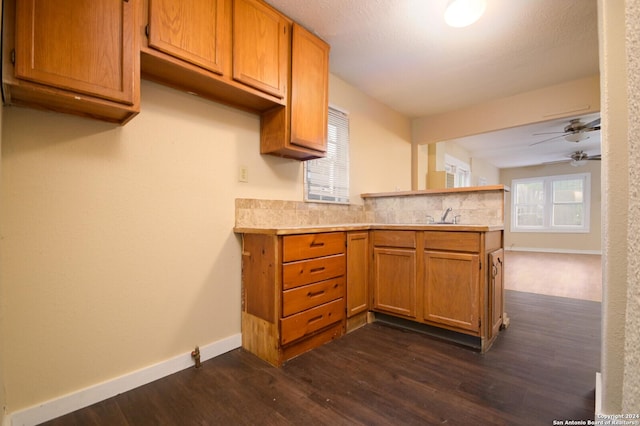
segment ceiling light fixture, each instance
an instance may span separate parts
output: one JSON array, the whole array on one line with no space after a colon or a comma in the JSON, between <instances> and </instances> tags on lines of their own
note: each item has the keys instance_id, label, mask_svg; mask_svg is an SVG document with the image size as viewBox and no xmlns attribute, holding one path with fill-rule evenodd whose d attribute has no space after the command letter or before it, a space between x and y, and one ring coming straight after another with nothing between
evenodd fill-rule
<instances>
[{"instance_id":1,"label":"ceiling light fixture","mask_svg":"<svg viewBox=\"0 0 640 426\"><path fill-rule=\"evenodd\" d=\"M589 138L589 137L582 132L576 132L564 136L564 139L567 141L576 143Z\"/></svg>"},{"instance_id":2,"label":"ceiling light fixture","mask_svg":"<svg viewBox=\"0 0 640 426\"><path fill-rule=\"evenodd\" d=\"M469 26L478 20L484 12L486 7L486 0L451 0L447 6L444 17L446 23L450 26L458 28Z\"/></svg>"}]
</instances>

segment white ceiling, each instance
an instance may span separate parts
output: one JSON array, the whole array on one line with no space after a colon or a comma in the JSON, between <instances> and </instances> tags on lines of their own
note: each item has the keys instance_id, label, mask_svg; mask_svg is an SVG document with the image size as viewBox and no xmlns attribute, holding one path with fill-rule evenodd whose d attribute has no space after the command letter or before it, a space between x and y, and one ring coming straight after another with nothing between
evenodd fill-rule
<instances>
[{"instance_id":1,"label":"white ceiling","mask_svg":"<svg viewBox=\"0 0 640 426\"><path fill-rule=\"evenodd\" d=\"M392 108L412 118L444 112L527 91L597 74L598 68L597 0L487 0L486 12L479 21L467 28L449 28L442 19L448 0L265 0L276 8L317 34L331 45L330 69L333 74ZM549 143L537 145L535 150L524 148L536 140L530 137L543 124L531 129L515 129L482 136L484 151L504 150L514 144L520 144L530 160L557 144ZM568 120L554 120L543 131L562 131ZM473 139L465 138L457 142L475 152ZM512 166L504 154L497 164ZM589 132L593 143L598 132ZM537 162L552 161L541 158Z\"/></svg>"}]
</instances>

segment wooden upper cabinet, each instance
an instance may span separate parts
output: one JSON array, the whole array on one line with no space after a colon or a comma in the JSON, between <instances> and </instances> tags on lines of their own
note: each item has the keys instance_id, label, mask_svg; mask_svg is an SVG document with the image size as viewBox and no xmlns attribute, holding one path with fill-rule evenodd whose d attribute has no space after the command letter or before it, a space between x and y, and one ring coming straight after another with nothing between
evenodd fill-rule
<instances>
[{"instance_id":1,"label":"wooden upper cabinet","mask_svg":"<svg viewBox=\"0 0 640 426\"><path fill-rule=\"evenodd\" d=\"M233 78L238 81L279 98L285 98L287 87L289 49L289 20L261 1L251 0L234 0L233 7Z\"/></svg>"},{"instance_id":2,"label":"wooden upper cabinet","mask_svg":"<svg viewBox=\"0 0 640 426\"><path fill-rule=\"evenodd\" d=\"M286 104L285 96L289 55L286 32L283 36L276 28L276 19L286 19L260 0L139 0L145 21L142 26L141 63L142 77L202 97L255 113L260 113ZM284 75L276 74L284 69Z\"/></svg>"},{"instance_id":3,"label":"wooden upper cabinet","mask_svg":"<svg viewBox=\"0 0 640 426\"><path fill-rule=\"evenodd\" d=\"M303 160L325 157L327 142L328 109L329 45L294 22L292 26L291 49L291 65L289 81L289 98L288 105L266 111L261 117L261 153Z\"/></svg>"},{"instance_id":4,"label":"wooden upper cabinet","mask_svg":"<svg viewBox=\"0 0 640 426\"><path fill-rule=\"evenodd\" d=\"M225 32L225 0L193 1L159 0L149 0L149 13L148 42L149 46L218 74L223 74L224 70L223 65L224 56L223 52Z\"/></svg>"},{"instance_id":5,"label":"wooden upper cabinet","mask_svg":"<svg viewBox=\"0 0 640 426\"><path fill-rule=\"evenodd\" d=\"M293 29L292 47L291 84L291 143L306 148L321 152L326 152L327 135L328 103L329 55L329 46L322 40L312 34L301 26L294 24Z\"/></svg>"},{"instance_id":6,"label":"wooden upper cabinet","mask_svg":"<svg viewBox=\"0 0 640 426\"><path fill-rule=\"evenodd\" d=\"M137 36L135 32L136 18L136 3L122 0L62 0L56 1L12 0L6 2L6 16L4 44L5 51L3 80L8 101L12 103L34 105L60 111L86 115L111 121L123 122L137 113L139 101L139 86L137 82L139 65ZM7 55L15 56L7 61ZM15 67L10 65L13 58Z\"/></svg>"}]
</instances>

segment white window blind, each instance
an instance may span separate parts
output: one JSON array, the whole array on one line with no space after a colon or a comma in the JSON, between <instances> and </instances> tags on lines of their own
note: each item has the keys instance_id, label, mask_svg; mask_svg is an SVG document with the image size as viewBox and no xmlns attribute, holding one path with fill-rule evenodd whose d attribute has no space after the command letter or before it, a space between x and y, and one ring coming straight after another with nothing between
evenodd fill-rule
<instances>
[{"instance_id":1,"label":"white window blind","mask_svg":"<svg viewBox=\"0 0 640 426\"><path fill-rule=\"evenodd\" d=\"M349 118L347 114L330 106L328 114L328 132L326 157L304 162L304 177L305 201L338 203L345 204L349 203Z\"/></svg>"}]
</instances>

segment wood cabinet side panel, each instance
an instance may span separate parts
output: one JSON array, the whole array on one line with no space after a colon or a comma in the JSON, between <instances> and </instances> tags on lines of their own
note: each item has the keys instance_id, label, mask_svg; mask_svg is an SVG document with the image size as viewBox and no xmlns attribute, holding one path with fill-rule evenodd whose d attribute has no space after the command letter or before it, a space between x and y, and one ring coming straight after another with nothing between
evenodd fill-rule
<instances>
[{"instance_id":1,"label":"wood cabinet side panel","mask_svg":"<svg viewBox=\"0 0 640 426\"><path fill-rule=\"evenodd\" d=\"M368 277L369 271L369 232L350 232L347 236L347 288L346 293L347 313L347 317L350 318L369 309L369 281Z\"/></svg>"},{"instance_id":2,"label":"wood cabinet side panel","mask_svg":"<svg viewBox=\"0 0 640 426\"><path fill-rule=\"evenodd\" d=\"M249 234L243 234L242 267L242 290L243 294L242 307L243 311L271 323L277 323L279 313L276 307L279 301L278 297L280 285L278 276L280 272L279 263L278 244L277 237L271 235Z\"/></svg>"},{"instance_id":3,"label":"wood cabinet side panel","mask_svg":"<svg viewBox=\"0 0 640 426\"><path fill-rule=\"evenodd\" d=\"M504 300L504 249L499 249L489 253L489 287L490 291L489 304L489 317L491 321L490 330L490 338L497 335L503 322Z\"/></svg>"}]
</instances>

